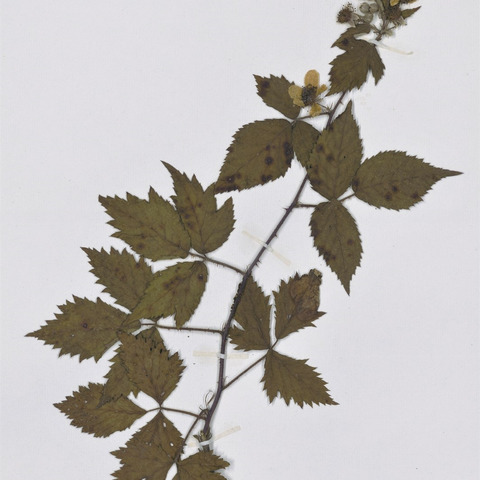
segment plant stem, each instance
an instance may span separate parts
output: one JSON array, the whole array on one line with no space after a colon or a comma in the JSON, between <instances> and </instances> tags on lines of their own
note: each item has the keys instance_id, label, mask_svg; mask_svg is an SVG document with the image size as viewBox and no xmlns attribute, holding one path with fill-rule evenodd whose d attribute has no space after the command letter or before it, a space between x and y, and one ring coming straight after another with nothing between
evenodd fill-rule
<instances>
[{"instance_id":1,"label":"plant stem","mask_svg":"<svg viewBox=\"0 0 480 480\"><path fill-rule=\"evenodd\" d=\"M229 382L225 383L223 389L225 390L249 371L266 358L267 354L265 354L254 362L252 364L237 375L231 380Z\"/></svg>"},{"instance_id":2,"label":"plant stem","mask_svg":"<svg viewBox=\"0 0 480 480\"><path fill-rule=\"evenodd\" d=\"M239 285L226 323L223 331L221 343L219 364L217 386L217 390L212 405L208 411L203 430L204 435L209 432L210 424L219 402L224 389L225 354L227 345L229 331L237 309L246 287L249 278L265 252L268 248L270 244L274 239L285 222L294 209L304 189L309 176L305 176L293 200L276 226L268 238L259 251L243 276L242 280Z\"/></svg>"},{"instance_id":3,"label":"plant stem","mask_svg":"<svg viewBox=\"0 0 480 480\"><path fill-rule=\"evenodd\" d=\"M179 413L187 415L192 416L198 419L204 418L205 417L200 414L195 414L195 413L180 409L171 408L163 406L159 408L162 410Z\"/></svg>"},{"instance_id":4,"label":"plant stem","mask_svg":"<svg viewBox=\"0 0 480 480\"><path fill-rule=\"evenodd\" d=\"M245 271L241 269L223 261L217 260L202 254L198 254L194 252L189 252L189 255L217 265L223 267L228 268L244 276L245 272Z\"/></svg>"},{"instance_id":5,"label":"plant stem","mask_svg":"<svg viewBox=\"0 0 480 480\"><path fill-rule=\"evenodd\" d=\"M208 333L223 334L223 331L221 330L207 328L191 327L182 327L178 328L174 326L168 326L155 324L151 324L157 326L157 328L166 329L168 330L183 331L197 332Z\"/></svg>"},{"instance_id":6,"label":"plant stem","mask_svg":"<svg viewBox=\"0 0 480 480\"><path fill-rule=\"evenodd\" d=\"M220 350L217 383L217 389L212 401L212 405L209 409L205 418L205 423L202 431L206 436L209 432L211 423L223 392L229 386L230 386L248 371L263 360L265 356L255 362L229 382L225 384L225 377L226 351L229 331L241 299L245 291L247 283L254 269L258 264L263 255L277 235L279 231L297 205L308 180L308 175L305 175L292 201L266 241L262 246L254 259L245 272L243 272L233 266L208 258L204 255L190 254L203 259L234 270L239 273L242 273L242 279L238 286L225 326L221 332L222 336ZM336 112L347 92L343 92L330 112L328 112L328 120L325 128L330 127ZM201 417L197 417L190 428L185 437L182 447L177 453L175 460L177 463L184 445L199 421Z\"/></svg>"}]
</instances>

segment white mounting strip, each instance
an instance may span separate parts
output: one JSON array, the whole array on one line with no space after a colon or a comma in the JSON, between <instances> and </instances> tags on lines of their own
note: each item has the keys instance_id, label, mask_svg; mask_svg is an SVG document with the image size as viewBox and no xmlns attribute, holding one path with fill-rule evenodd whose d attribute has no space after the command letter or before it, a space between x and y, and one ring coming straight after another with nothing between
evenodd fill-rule
<instances>
[{"instance_id":1,"label":"white mounting strip","mask_svg":"<svg viewBox=\"0 0 480 480\"><path fill-rule=\"evenodd\" d=\"M187 446L191 447L202 446L206 446L214 442L215 441L220 439L237 432L241 430L241 426L237 426L230 428L219 434L211 437L211 439L200 442L199 443L197 439L193 438L188 439Z\"/></svg>"},{"instance_id":2,"label":"white mounting strip","mask_svg":"<svg viewBox=\"0 0 480 480\"><path fill-rule=\"evenodd\" d=\"M245 230L242 230L242 233L266 248L267 250L275 256L281 261L288 266L292 265L291 264L291 261L284 257L284 256L277 252L270 246L257 237Z\"/></svg>"},{"instance_id":3,"label":"white mounting strip","mask_svg":"<svg viewBox=\"0 0 480 480\"><path fill-rule=\"evenodd\" d=\"M402 55L412 55L413 51L409 52L394 48L387 45L382 42L371 39L366 38L366 35L359 35L354 38L362 39L379 47Z\"/></svg>"}]
</instances>

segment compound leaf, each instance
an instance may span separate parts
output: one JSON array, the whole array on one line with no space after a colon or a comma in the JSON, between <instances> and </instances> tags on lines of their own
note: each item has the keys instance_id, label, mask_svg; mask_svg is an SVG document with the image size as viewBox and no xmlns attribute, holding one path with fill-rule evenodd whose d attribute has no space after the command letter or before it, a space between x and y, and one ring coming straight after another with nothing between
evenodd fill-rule
<instances>
[{"instance_id":1,"label":"compound leaf","mask_svg":"<svg viewBox=\"0 0 480 480\"><path fill-rule=\"evenodd\" d=\"M354 219L348 211L341 203L336 200L331 200L333 201L321 203L317 206L312 214L310 224L314 244L320 255L322 255L326 263L337 276L347 292L350 293L350 281L356 269L360 264L362 249L360 235Z\"/></svg>"},{"instance_id":2,"label":"compound leaf","mask_svg":"<svg viewBox=\"0 0 480 480\"><path fill-rule=\"evenodd\" d=\"M128 319L127 313L115 308L99 299L95 302L87 299L73 296L74 302L67 301L65 305L59 306L61 313L55 314L56 320L50 320L38 330L27 334L28 337L34 337L43 341L47 344L60 349L59 355L71 354L71 356L78 355L80 361L93 357L97 362L106 351L118 341L117 334L118 328L125 327Z\"/></svg>"},{"instance_id":3,"label":"compound leaf","mask_svg":"<svg viewBox=\"0 0 480 480\"><path fill-rule=\"evenodd\" d=\"M281 354L271 349L267 354L265 362L265 371L262 380L266 393L271 403L278 395L289 405L291 399L302 408L306 404L310 406L314 404L334 405L338 404L330 397L326 384L320 377L313 367L306 364L306 360L295 359Z\"/></svg>"},{"instance_id":4,"label":"compound leaf","mask_svg":"<svg viewBox=\"0 0 480 480\"><path fill-rule=\"evenodd\" d=\"M119 333L119 337L122 343L122 347L119 353L123 365L127 373L129 380L135 384L141 391L153 398L161 405L166 398L173 392L177 385L185 368L177 353L170 355L168 350L164 349L163 345L158 344L155 338L142 336L135 336L123 333Z\"/></svg>"},{"instance_id":5,"label":"compound leaf","mask_svg":"<svg viewBox=\"0 0 480 480\"><path fill-rule=\"evenodd\" d=\"M312 270L307 274L300 276L297 274L286 282L282 281L278 291L274 293L276 311L275 316L276 320L275 329L275 335L277 339L284 338L290 334L308 326L314 326L313 322L325 313L317 311L320 304L319 291L321 280L321 275L317 270Z\"/></svg>"},{"instance_id":6,"label":"compound leaf","mask_svg":"<svg viewBox=\"0 0 480 480\"><path fill-rule=\"evenodd\" d=\"M173 480L221 480L226 478L216 471L227 468L230 464L218 456L209 451L201 451L180 461L177 466L177 473Z\"/></svg>"},{"instance_id":7,"label":"compound leaf","mask_svg":"<svg viewBox=\"0 0 480 480\"><path fill-rule=\"evenodd\" d=\"M250 350L264 350L269 348L270 344L270 335L269 331L271 306L269 304L269 299L265 295L262 290L251 277L248 278L244 293L239 303L234 319L241 326L231 328L229 333L231 341L236 345L235 349Z\"/></svg>"},{"instance_id":8,"label":"compound leaf","mask_svg":"<svg viewBox=\"0 0 480 480\"><path fill-rule=\"evenodd\" d=\"M330 79L331 86L328 95L331 95L359 88L366 82L369 71L371 72L377 84L383 75L385 67L374 45L364 40L357 40L353 36L348 39L349 44L348 49L342 54L338 56L331 62Z\"/></svg>"},{"instance_id":9,"label":"compound leaf","mask_svg":"<svg viewBox=\"0 0 480 480\"><path fill-rule=\"evenodd\" d=\"M162 413L158 413L155 417L140 430L132 436L125 446L111 453L119 459L122 465L120 469L112 475L118 480L137 480L141 479L156 480L165 480L168 472L175 462L176 453L181 450L183 441L180 433L169 419L166 418Z\"/></svg>"},{"instance_id":10,"label":"compound leaf","mask_svg":"<svg viewBox=\"0 0 480 480\"><path fill-rule=\"evenodd\" d=\"M283 176L290 166L293 158L292 137L292 129L289 121L282 119L269 119L248 124L239 129L234 136L234 140L228 149L228 153L215 186L215 192L220 193L235 190L241 190L264 184Z\"/></svg>"},{"instance_id":11,"label":"compound leaf","mask_svg":"<svg viewBox=\"0 0 480 480\"><path fill-rule=\"evenodd\" d=\"M329 128L321 132L311 153L306 166L309 179L313 189L329 200L337 198L346 191L360 165L363 152L362 142L359 135L359 129L352 113L352 102L350 101L343 113L336 118Z\"/></svg>"},{"instance_id":12,"label":"compound leaf","mask_svg":"<svg viewBox=\"0 0 480 480\"><path fill-rule=\"evenodd\" d=\"M122 396L126 397L132 392L136 397L139 391L138 387L130 381L127 371L121 359L124 346L121 344L116 350L116 354L111 360L112 364L109 371L105 376L107 380L104 386L101 400L99 406L111 401L115 401ZM153 341L158 348L162 349L166 349L163 340L160 335L157 328L153 327L143 331L136 335L136 338L142 338L146 341Z\"/></svg>"},{"instance_id":13,"label":"compound leaf","mask_svg":"<svg viewBox=\"0 0 480 480\"><path fill-rule=\"evenodd\" d=\"M144 200L128 193L125 200L118 197L99 197L100 202L112 218L108 223L118 230L111 236L120 238L132 247L134 251L154 261L175 258L186 258L190 249L190 238L181 221L180 217L171 204L162 198L151 188L149 192L149 200Z\"/></svg>"},{"instance_id":14,"label":"compound leaf","mask_svg":"<svg viewBox=\"0 0 480 480\"><path fill-rule=\"evenodd\" d=\"M130 427L136 420L144 415L146 411L126 398L122 397L117 400L98 407L102 396L103 389L103 385L98 383L90 383L88 387L82 386L73 395L68 397L62 402L54 405L71 420L71 424L76 427L81 428L83 432L92 434L96 437L106 437L115 432L123 430Z\"/></svg>"},{"instance_id":15,"label":"compound leaf","mask_svg":"<svg viewBox=\"0 0 480 480\"><path fill-rule=\"evenodd\" d=\"M275 109L290 119L295 119L299 115L301 108L293 103L292 99L288 92L289 86L295 85L283 76L279 77L271 75L269 78L256 75L254 75L257 85L257 94L261 97L265 104Z\"/></svg>"},{"instance_id":16,"label":"compound leaf","mask_svg":"<svg viewBox=\"0 0 480 480\"><path fill-rule=\"evenodd\" d=\"M89 258L92 268L91 272L98 278L97 282L105 287L103 291L109 293L112 297L116 299L116 303L125 307L131 311L139 302L147 286L154 276L150 267L142 257L137 261L133 255L124 250L120 252L112 248L109 253L103 249L100 251L93 249L83 248Z\"/></svg>"},{"instance_id":17,"label":"compound leaf","mask_svg":"<svg viewBox=\"0 0 480 480\"><path fill-rule=\"evenodd\" d=\"M233 203L231 198L227 199L222 207L218 210L214 191L215 185L210 185L205 192L194 175L191 180L172 166L164 162L172 177L176 195L173 199L178 212L191 239L192 246L197 252L205 254L217 249L226 241L233 230L234 220Z\"/></svg>"},{"instance_id":18,"label":"compound leaf","mask_svg":"<svg viewBox=\"0 0 480 480\"><path fill-rule=\"evenodd\" d=\"M197 307L204 292L208 276L208 270L203 262L197 261L193 262L181 262L167 268L155 274L140 302L132 313L132 320L137 320L143 318L150 318L167 317L174 314L177 327L181 327L190 319Z\"/></svg>"},{"instance_id":19,"label":"compound leaf","mask_svg":"<svg viewBox=\"0 0 480 480\"><path fill-rule=\"evenodd\" d=\"M385 151L365 160L360 167L352 182L352 187L357 197L370 205L396 210L407 209L419 202L435 183L443 178L461 174L459 172L438 168L431 165L414 156L409 156L405 152L393 151Z\"/></svg>"},{"instance_id":20,"label":"compound leaf","mask_svg":"<svg viewBox=\"0 0 480 480\"><path fill-rule=\"evenodd\" d=\"M303 121L297 121L293 128L292 139L294 151L297 159L305 168L307 168L311 153L315 145L320 134L318 130L311 125Z\"/></svg>"}]
</instances>

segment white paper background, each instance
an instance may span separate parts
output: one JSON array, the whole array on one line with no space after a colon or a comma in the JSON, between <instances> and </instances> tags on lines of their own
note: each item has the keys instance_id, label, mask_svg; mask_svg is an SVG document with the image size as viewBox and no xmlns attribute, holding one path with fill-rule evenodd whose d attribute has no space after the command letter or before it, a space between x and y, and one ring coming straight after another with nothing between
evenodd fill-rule
<instances>
[{"instance_id":1,"label":"white paper background","mask_svg":"<svg viewBox=\"0 0 480 480\"><path fill-rule=\"evenodd\" d=\"M342 1L126 1L19 0L2 2L2 224L1 417L2 479L106 479L119 465L109 452L124 444L131 430L101 440L79 432L51 405L90 381L100 381L109 364L66 358L24 334L40 327L73 294L94 299L100 293L81 247L119 247L97 195L124 195L126 191L145 197L150 185L166 197L172 194L171 182L160 160L168 161L207 185L214 181L234 132L245 123L278 115L260 102L252 75L282 74L300 84L307 69L316 68L327 81L330 61L340 52L329 48L343 29L333 21ZM339 407L287 408L281 400L270 406L259 382L263 372L258 368L225 393L214 424L216 434L239 425L242 430L217 442L217 451L232 463L228 479L304 479L475 480L479 478L478 249L479 74L478 3L427 2L389 45L415 54L408 56L381 50L387 73L376 88L371 81L353 97L366 157L386 149L406 150L439 167L463 171L464 175L440 181L420 205L407 212L379 211L355 201L348 201L362 235L364 254L349 297L313 250L308 234L308 211L295 211L273 247L292 262L288 267L271 254L265 257L255 276L266 291L276 290L279 280L314 267L323 270L322 309L328 312L314 329L304 330L281 344L280 352L309 360L328 382ZM303 175L295 164L285 178L261 188L233 194L237 223L230 241L214 254L241 266L249 264L259 246L242 233L243 229L265 239L292 198ZM217 338L169 334L166 341L192 365L168 405L195 410L216 382L216 362L193 356L194 350L216 350ZM212 268L207 292L192 325L222 325L239 278L228 271ZM230 379L256 357L228 362ZM170 416L185 433L191 420ZM302 198L313 201L319 197L309 192Z\"/></svg>"}]
</instances>

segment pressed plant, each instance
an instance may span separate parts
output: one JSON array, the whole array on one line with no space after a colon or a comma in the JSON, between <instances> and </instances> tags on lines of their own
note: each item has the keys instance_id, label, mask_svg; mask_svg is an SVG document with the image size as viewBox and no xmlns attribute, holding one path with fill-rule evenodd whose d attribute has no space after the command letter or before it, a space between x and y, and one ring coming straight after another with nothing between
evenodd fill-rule
<instances>
[{"instance_id":1,"label":"pressed plant","mask_svg":"<svg viewBox=\"0 0 480 480\"><path fill-rule=\"evenodd\" d=\"M348 2L339 12L336 20L348 27L332 46L342 51L332 62L328 81L322 83L317 70L308 70L301 86L281 76L255 77L257 93L266 104L282 114L285 118L260 120L244 125L235 134L217 179L207 187L164 161L164 165L173 182L175 195L166 200L151 187L146 200L127 193L125 197L99 197L117 237L129 245L121 251L85 248L94 275L115 304L75 297L60 307L60 313L40 329L29 334L69 355L98 360L112 348L116 349L104 383L89 383L55 406L83 431L102 438L128 428L148 412L135 401L140 391L157 401L156 416L134 434L124 446L113 452L122 466L112 475L119 480L165 479L174 468L175 479L219 480L230 463L216 454L212 435L215 418L223 393L255 366L262 364L264 373L261 382L270 402L279 397L289 405L337 405L320 374L306 361L278 352L279 341L311 325L322 316L319 297L322 275L315 267L279 281L277 290L266 294L255 280L255 270L295 208L311 209L310 230L313 244L325 265L335 273L346 292L350 293L352 278L361 262L362 246L358 225L345 204L353 198L380 209L405 210L419 203L437 181L460 173L436 167L408 153L391 149L364 159L363 142L354 113L353 91L361 88L371 75L377 84L386 70L377 49L378 42L391 34L421 7L409 8L410 0L378 0L359 4L358 9ZM210 255L228 241L235 225L233 200L229 198L219 207L216 195L263 186L287 174L293 160L299 162L306 173L286 209L245 270ZM161 332L168 329L219 336L218 372L210 387L214 393L204 403L200 397L189 412L165 403L177 386L186 367L179 353L165 343ZM228 268L240 276L229 311L211 313L223 322L216 328L199 327L192 319L207 286L210 268ZM260 357L227 382L227 352L233 346L237 350L262 352ZM181 433L169 417L177 414L193 417L189 430ZM302 203L302 195L308 186L319 195L316 203ZM198 440L199 451L187 457L184 447L192 436ZM176 326L167 325L162 321L172 316ZM177 260L173 265L162 267L161 261Z\"/></svg>"}]
</instances>

